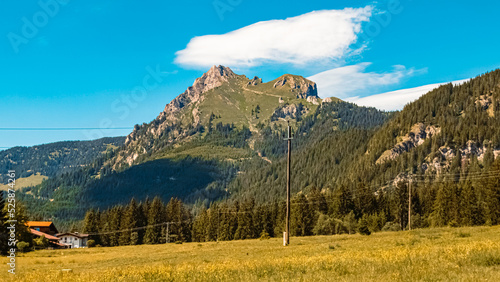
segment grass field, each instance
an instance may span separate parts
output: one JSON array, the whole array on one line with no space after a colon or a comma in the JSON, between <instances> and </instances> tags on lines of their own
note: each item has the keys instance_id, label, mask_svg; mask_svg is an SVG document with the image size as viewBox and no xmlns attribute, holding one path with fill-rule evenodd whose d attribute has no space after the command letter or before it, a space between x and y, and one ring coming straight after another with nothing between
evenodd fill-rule
<instances>
[{"instance_id":1,"label":"grass field","mask_svg":"<svg viewBox=\"0 0 500 282\"><path fill-rule=\"evenodd\" d=\"M15 188L16 190L22 188L31 186L35 186L39 184L44 180L48 178L47 176L41 175L38 173L32 175L28 177L16 179ZM0 190L4 190L7 191L9 188L9 186L5 184L0 184Z\"/></svg>"},{"instance_id":2,"label":"grass field","mask_svg":"<svg viewBox=\"0 0 500 282\"><path fill-rule=\"evenodd\" d=\"M408 232L386 232L376 233L369 236L351 235L318 236L312 237L292 237L290 246L284 248L280 239L221 242L172 244L65 250L39 251L28 253L18 258L16 279L9 277L6 267L6 257L1 259L3 270L0 275L0 280L31 281L233 281L253 281L257 280L272 281L331 281L335 280L350 281L387 281L391 280L406 281L500 281L500 226L490 227L425 229Z\"/></svg>"}]
</instances>

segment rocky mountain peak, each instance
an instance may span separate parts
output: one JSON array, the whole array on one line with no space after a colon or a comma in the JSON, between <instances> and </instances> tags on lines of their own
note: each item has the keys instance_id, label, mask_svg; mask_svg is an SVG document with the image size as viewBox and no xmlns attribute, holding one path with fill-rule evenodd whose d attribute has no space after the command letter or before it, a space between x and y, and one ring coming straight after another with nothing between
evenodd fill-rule
<instances>
[{"instance_id":1,"label":"rocky mountain peak","mask_svg":"<svg viewBox=\"0 0 500 282\"><path fill-rule=\"evenodd\" d=\"M297 93L297 98L304 99L311 96L314 97L319 98L317 92L317 87L316 83L305 78L301 76L286 74L277 79L273 87L276 88L289 87L292 91Z\"/></svg>"},{"instance_id":2,"label":"rocky mountain peak","mask_svg":"<svg viewBox=\"0 0 500 282\"><path fill-rule=\"evenodd\" d=\"M218 67L214 65L205 73L200 77L195 80L192 86L188 87L186 91L177 97L168 104L166 106L163 113L159 116L165 116L167 119L172 118L172 114L178 111L186 105L191 104L197 102L202 98L201 94L220 86L224 83L237 76L230 68L219 65Z\"/></svg>"},{"instance_id":3,"label":"rocky mountain peak","mask_svg":"<svg viewBox=\"0 0 500 282\"><path fill-rule=\"evenodd\" d=\"M254 76L254 78L250 80L247 84L247 85L251 85L255 86L259 84L262 84L263 83L262 79L256 76Z\"/></svg>"},{"instance_id":4,"label":"rocky mountain peak","mask_svg":"<svg viewBox=\"0 0 500 282\"><path fill-rule=\"evenodd\" d=\"M221 66L223 65L216 66L214 65L203 75L209 77L226 77L230 78L231 77L235 77L236 75L229 67Z\"/></svg>"},{"instance_id":5,"label":"rocky mountain peak","mask_svg":"<svg viewBox=\"0 0 500 282\"><path fill-rule=\"evenodd\" d=\"M236 75L230 68L219 65L220 66L213 66L210 70L205 73L200 77L196 79L192 86L188 90L190 89L199 92L198 95L212 89L218 87L231 78L237 77Z\"/></svg>"}]
</instances>

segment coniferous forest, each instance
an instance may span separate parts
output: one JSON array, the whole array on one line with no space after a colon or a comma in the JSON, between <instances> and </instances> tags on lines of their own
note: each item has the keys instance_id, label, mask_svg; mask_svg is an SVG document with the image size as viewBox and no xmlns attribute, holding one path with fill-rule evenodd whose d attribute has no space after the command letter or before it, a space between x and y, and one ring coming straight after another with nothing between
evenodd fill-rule
<instances>
[{"instance_id":1,"label":"coniferous forest","mask_svg":"<svg viewBox=\"0 0 500 282\"><path fill-rule=\"evenodd\" d=\"M408 192L412 188L412 228L419 228L443 226L453 226L496 225L500 223L500 178L491 176L500 173L500 158L482 168L462 175L448 174L434 180L413 178L411 188L408 182L402 181L393 187L373 187L360 185L353 191L343 185L333 192L320 190L314 187L307 193L298 193L291 200L291 236L297 236L344 234L360 233L366 235L379 231L396 231L406 229L408 224ZM201 242L277 237L282 236L286 207L284 200L259 204L251 197L241 200L213 203L207 208L203 207L194 209L184 204L178 198L172 198L165 204L159 197L138 202L134 198L126 205L118 205L102 211L92 209L86 213L82 229L98 244L104 246L130 245L196 241Z\"/></svg>"}]
</instances>

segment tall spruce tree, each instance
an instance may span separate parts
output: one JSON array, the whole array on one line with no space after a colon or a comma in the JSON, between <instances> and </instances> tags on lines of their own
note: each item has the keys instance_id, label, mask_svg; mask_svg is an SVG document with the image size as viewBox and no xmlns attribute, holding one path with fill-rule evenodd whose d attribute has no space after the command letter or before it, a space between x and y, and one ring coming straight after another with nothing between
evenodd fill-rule
<instances>
[{"instance_id":1,"label":"tall spruce tree","mask_svg":"<svg viewBox=\"0 0 500 282\"><path fill-rule=\"evenodd\" d=\"M89 240L93 240L98 244L102 244L101 239L98 233L99 233L99 222L100 224L99 212L93 209L90 209L86 214L84 220L83 232L89 234Z\"/></svg>"},{"instance_id":2,"label":"tall spruce tree","mask_svg":"<svg viewBox=\"0 0 500 282\"><path fill-rule=\"evenodd\" d=\"M500 223L500 178L496 177L487 177L483 183L485 183L485 195L484 199L485 203L485 221L487 224L496 225ZM498 171L500 171L500 158L497 158L491 165L489 169L489 175L493 175L498 174Z\"/></svg>"},{"instance_id":3,"label":"tall spruce tree","mask_svg":"<svg viewBox=\"0 0 500 282\"><path fill-rule=\"evenodd\" d=\"M193 223L192 232L192 237L193 241L200 242L205 242L206 240L206 228L208 221L208 214L207 209L203 207L201 211L195 218Z\"/></svg>"},{"instance_id":4,"label":"tall spruce tree","mask_svg":"<svg viewBox=\"0 0 500 282\"><path fill-rule=\"evenodd\" d=\"M314 212L311 207L308 200L304 194L300 193L294 198L291 204L292 207L291 212L291 226L290 231L292 235L299 236L306 236L311 235L314 227Z\"/></svg>"},{"instance_id":5,"label":"tall spruce tree","mask_svg":"<svg viewBox=\"0 0 500 282\"><path fill-rule=\"evenodd\" d=\"M233 237L237 240L255 238L256 236L254 228L253 215L254 210L255 202L253 198L249 198L242 202L240 209L237 213L237 219L238 226L235 232L235 236Z\"/></svg>"},{"instance_id":6,"label":"tall spruce tree","mask_svg":"<svg viewBox=\"0 0 500 282\"><path fill-rule=\"evenodd\" d=\"M137 244L143 244L144 242L144 236L146 231L143 227L147 226L147 222L148 218L147 217L147 213L145 213L145 210L147 210L146 205L148 205L145 200L145 202L141 202L138 207L137 216L137 226L142 228L137 230Z\"/></svg>"},{"instance_id":7,"label":"tall spruce tree","mask_svg":"<svg viewBox=\"0 0 500 282\"><path fill-rule=\"evenodd\" d=\"M6 202L4 198L4 192L0 190L0 254L3 255L7 254L7 252L9 248L8 243L7 224L6 219L7 221L7 212L5 208L5 204Z\"/></svg>"},{"instance_id":8,"label":"tall spruce tree","mask_svg":"<svg viewBox=\"0 0 500 282\"><path fill-rule=\"evenodd\" d=\"M477 200L475 190L470 181L466 181L466 182L462 184L460 195L460 224L466 226L470 226L478 224L478 215Z\"/></svg>"},{"instance_id":9,"label":"tall spruce tree","mask_svg":"<svg viewBox=\"0 0 500 282\"><path fill-rule=\"evenodd\" d=\"M439 186L434 204L434 210L432 216L433 221L433 225L438 226L443 226L448 224L452 219L450 212L450 207L452 203L452 195L453 191L449 188L449 183L441 183Z\"/></svg>"},{"instance_id":10,"label":"tall spruce tree","mask_svg":"<svg viewBox=\"0 0 500 282\"><path fill-rule=\"evenodd\" d=\"M132 230L138 227L139 210L139 206L134 198L132 198L129 204L125 207L121 221L121 227L122 231L120 235L119 242L120 245L134 245L138 244L139 237L138 236L137 230Z\"/></svg>"},{"instance_id":11,"label":"tall spruce tree","mask_svg":"<svg viewBox=\"0 0 500 282\"><path fill-rule=\"evenodd\" d=\"M147 244L157 244L161 242L162 238L162 228L161 224L165 222L165 216L164 205L159 197L155 197L152 202L149 209L148 216L148 225L145 236L144 241Z\"/></svg>"},{"instance_id":12,"label":"tall spruce tree","mask_svg":"<svg viewBox=\"0 0 500 282\"><path fill-rule=\"evenodd\" d=\"M27 225L28 218L26 210L26 208L22 202L16 201L15 219L16 221L15 225L16 227L16 240L19 242L25 242L29 244L31 246L33 246L33 237ZM7 209L9 205L5 205L5 209Z\"/></svg>"},{"instance_id":13,"label":"tall spruce tree","mask_svg":"<svg viewBox=\"0 0 500 282\"><path fill-rule=\"evenodd\" d=\"M347 186L342 185L335 189L330 197L331 203L329 207L329 211L328 213L332 216L336 218L342 218L354 209L354 203L352 199L352 194Z\"/></svg>"},{"instance_id":14,"label":"tall spruce tree","mask_svg":"<svg viewBox=\"0 0 500 282\"><path fill-rule=\"evenodd\" d=\"M121 206L115 206L109 210L108 215L109 228L110 232L109 237L109 246L118 246L119 244L119 240L121 228L121 220L123 212L123 207Z\"/></svg>"},{"instance_id":15,"label":"tall spruce tree","mask_svg":"<svg viewBox=\"0 0 500 282\"><path fill-rule=\"evenodd\" d=\"M408 183L404 181L400 181L395 187L392 204L393 210L395 213L395 217L400 226L402 230L407 226L408 220Z\"/></svg>"},{"instance_id":16,"label":"tall spruce tree","mask_svg":"<svg viewBox=\"0 0 500 282\"><path fill-rule=\"evenodd\" d=\"M205 227L206 231L205 238L206 236L206 241L215 241L218 239L219 215L219 209L217 204L212 204L209 209L208 212L208 221L206 226Z\"/></svg>"}]
</instances>

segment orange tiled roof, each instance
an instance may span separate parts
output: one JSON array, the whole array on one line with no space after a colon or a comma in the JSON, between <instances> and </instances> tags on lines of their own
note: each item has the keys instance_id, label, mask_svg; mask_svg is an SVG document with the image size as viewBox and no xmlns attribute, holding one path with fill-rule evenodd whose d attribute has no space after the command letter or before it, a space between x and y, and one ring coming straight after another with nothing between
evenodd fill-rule
<instances>
[{"instance_id":1,"label":"orange tiled roof","mask_svg":"<svg viewBox=\"0 0 500 282\"><path fill-rule=\"evenodd\" d=\"M27 221L26 225L27 224L30 227L34 226L41 227L48 227L53 224L52 222L48 221Z\"/></svg>"},{"instance_id":2,"label":"orange tiled roof","mask_svg":"<svg viewBox=\"0 0 500 282\"><path fill-rule=\"evenodd\" d=\"M34 229L30 229L30 232L35 235L38 236L44 236L49 240L54 240L58 241L60 239L56 237L42 232L38 231Z\"/></svg>"}]
</instances>

